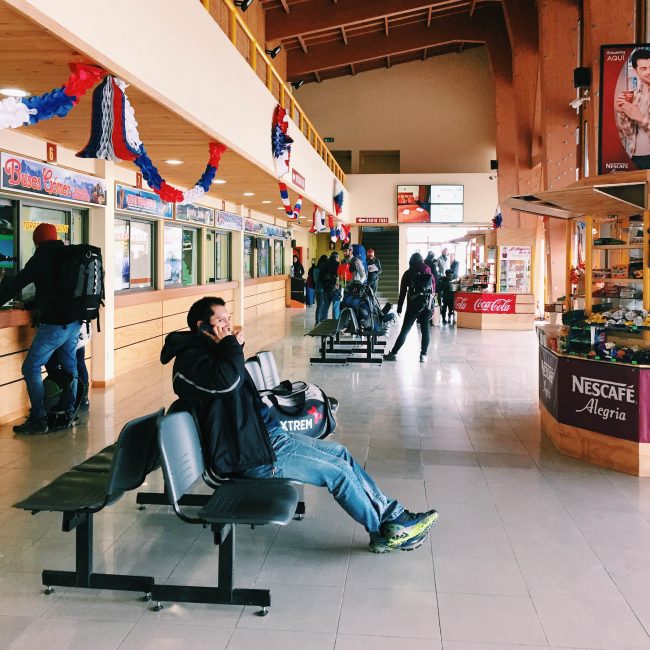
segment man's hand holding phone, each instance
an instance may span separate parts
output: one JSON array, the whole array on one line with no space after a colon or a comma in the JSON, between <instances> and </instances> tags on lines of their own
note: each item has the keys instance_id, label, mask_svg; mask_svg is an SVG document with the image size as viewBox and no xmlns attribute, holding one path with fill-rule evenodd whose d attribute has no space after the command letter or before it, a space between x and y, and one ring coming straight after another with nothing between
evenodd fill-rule
<instances>
[{"instance_id":1,"label":"man's hand holding phone","mask_svg":"<svg viewBox=\"0 0 650 650\"><path fill-rule=\"evenodd\" d=\"M218 344L224 338L232 333L229 323L219 321L213 326L204 322L200 327L200 332Z\"/></svg>"}]
</instances>

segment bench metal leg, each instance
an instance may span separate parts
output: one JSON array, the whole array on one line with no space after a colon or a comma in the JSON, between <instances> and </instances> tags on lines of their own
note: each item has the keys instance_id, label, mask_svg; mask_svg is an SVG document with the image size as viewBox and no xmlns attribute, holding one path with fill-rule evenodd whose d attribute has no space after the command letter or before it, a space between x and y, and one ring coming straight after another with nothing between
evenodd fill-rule
<instances>
[{"instance_id":1,"label":"bench metal leg","mask_svg":"<svg viewBox=\"0 0 650 650\"><path fill-rule=\"evenodd\" d=\"M131 591L142 591L147 595L151 593L154 582L154 578L150 576L138 576L114 574L99 574L93 572L93 513L84 513L74 515L74 521L73 525L76 529L76 566L75 571L66 571L44 570L42 574L42 584L47 587L46 593L52 593L54 586ZM64 513L63 529L70 525L70 518Z\"/></svg>"},{"instance_id":2,"label":"bench metal leg","mask_svg":"<svg viewBox=\"0 0 650 650\"><path fill-rule=\"evenodd\" d=\"M209 587L182 585L154 585L152 589L152 599L156 602L155 611L162 609L161 601L205 603L213 604L256 605L262 607L263 613L270 604L270 590L262 589L233 589L234 579L235 545L235 526L231 524L215 524L213 527L215 543L219 545L218 572L218 580L217 587Z\"/></svg>"}]
</instances>

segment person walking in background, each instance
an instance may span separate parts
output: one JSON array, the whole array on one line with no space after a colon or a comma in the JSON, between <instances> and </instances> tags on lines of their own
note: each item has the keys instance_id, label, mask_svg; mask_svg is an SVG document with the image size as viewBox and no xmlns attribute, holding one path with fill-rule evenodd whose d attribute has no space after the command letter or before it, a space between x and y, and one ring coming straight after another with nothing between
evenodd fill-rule
<instances>
[{"instance_id":1,"label":"person walking in background","mask_svg":"<svg viewBox=\"0 0 650 650\"><path fill-rule=\"evenodd\" d=\"M446 270L449 268L449 252L447 247L442 249L441 255L437 258L438 266L438 279L442 279L445 275Z\"/></svg>"},{"instance_id":2,"label":"person walking in background","mask_svg":"<svg viewBox=\"0 0 650 650\"><path fill-rule=\"evenodd\" d=\"M424 262L422 256L418 253L414 253L409 260L409 267L401 277L397 314L401 315L405 299L407 304L404 319L400 333L391 351L382 358L388 361L395 361L398 353L403 345L410 330L416 321L420 326L421 334L420 362L425 363L427 359L427 353L430 339L429 324L432 314L433 295L435 291L435 282L430 269Z\"/></svg>"},{"instance_id":3,"label":"person walking in background","mask_svg":"<svg viewBox=\"0 0 650 650\"><path fill-rule=\"evenodd\" d=\"M378 258L375 257L375 251L370 248L367 251L368 280L368 284L375 294L377 291L379 276L382 272L381 264Z\"/></svg>"},{"instance_id":4,"label":"person walking in background","mask_svg":"<svg viewBox=\"0 0 650 650\"><path fill-rule=\"evenodd\" d=\"M459 271L459 263L456 258L455 253L452 252L450 255L450 264L448 269L452 271L452 279L458 279Z\"/></svg>"},{"instance_id":5,"label":"person walking in background","mask_svg":"<svg viewBox=\"0 0 650 650\"><path fill-rule=\"evenodd\" d=\"M441 297L441 308L442 324L445 325L449 322L451 325L451 321L454 316L454 299L453 276L453 270L447 270L444 278L440 282L439 289L439 293Z\"/></svg>"},{"instance_id":6,"label":"person walking in background","mask_svg":"<svg viewBox=\"0 0 650 650\"><path fill-rule=\"evenodd\" d=\"M327 255L323 255L322 254L314 268L313 275L314 290L316 306L315 324L318 324L321 320L321 313L323 298L323 287L321 281L320 282L321 269L323 265L328 259Z\"/></svg>"},{"instance_id":7,"label":"person walking in background","mask_svg":"<svg viewBox=\"0 0 650 650\"><path fill-rule=\"evenodd\" d=\"M293 256L292 271L292 278L302 278L304 274L304 267L300 262L298 256L294 254Z\"/></svg>"}]
</instances>

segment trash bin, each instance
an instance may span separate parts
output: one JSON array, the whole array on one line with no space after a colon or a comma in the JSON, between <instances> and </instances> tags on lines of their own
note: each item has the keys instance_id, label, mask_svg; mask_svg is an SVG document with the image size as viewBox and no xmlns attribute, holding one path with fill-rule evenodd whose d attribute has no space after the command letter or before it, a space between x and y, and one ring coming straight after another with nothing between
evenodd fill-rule
<instances>
[{"instance_id":1,"label":"trash bin","mask_svg":"<svg viewBox=\"0 0 650 650\"><path fill-rule=\"evenodd\" d=\"M298 302L305 303L305 280L302 278L291 278L291 299Z\"/></svg>"}]
</instances>

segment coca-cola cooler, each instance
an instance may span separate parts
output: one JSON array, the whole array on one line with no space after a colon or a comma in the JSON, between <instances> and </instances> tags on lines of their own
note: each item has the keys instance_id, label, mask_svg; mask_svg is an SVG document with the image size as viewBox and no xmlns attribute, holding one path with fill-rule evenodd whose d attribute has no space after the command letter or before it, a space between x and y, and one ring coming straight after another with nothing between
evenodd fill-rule
<instances>
[{"instance_id":1,"label":"coca-cola cooler","mask_svg":"<svg viewBox=\"0 0 650 650\"><path fill-rule=\"evenodd\" d=\"M534 296L529 293L498 293L476 292L457 292L454 297L454 306L456 314L456 323L458 327L474 329L491 329L532 330L534 326Z\"/></svg>"}]
</instances>

